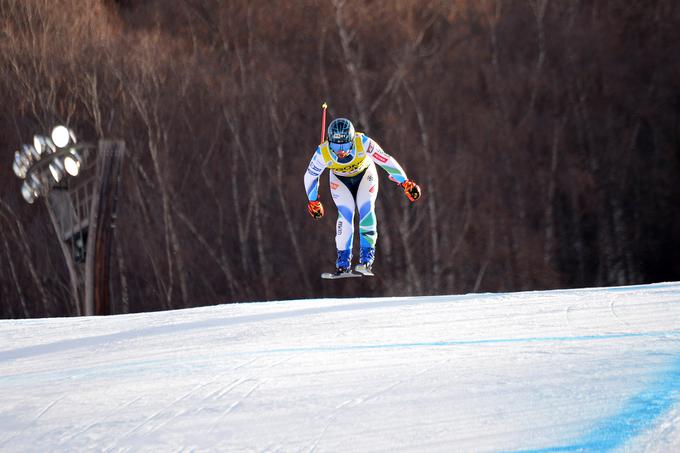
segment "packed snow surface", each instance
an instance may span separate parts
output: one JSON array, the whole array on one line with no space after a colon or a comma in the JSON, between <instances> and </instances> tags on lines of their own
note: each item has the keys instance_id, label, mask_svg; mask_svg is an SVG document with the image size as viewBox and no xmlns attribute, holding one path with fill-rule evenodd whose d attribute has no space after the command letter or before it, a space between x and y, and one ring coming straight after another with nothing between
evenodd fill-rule
<instances>
[{"instance_id":1,"label":"packed snow surface","mask_svg":"<svg viewBox=\"0 0 680 453\"><path fill-rule=\"evenodd\" d=\"M282 451L289 452L408 451L680 451L680 282L641 286L515 293L424 297L302 300L225 305L184 310L105 317L0 321L0 451L164 451Z\"/></svg>"}]
</instances>

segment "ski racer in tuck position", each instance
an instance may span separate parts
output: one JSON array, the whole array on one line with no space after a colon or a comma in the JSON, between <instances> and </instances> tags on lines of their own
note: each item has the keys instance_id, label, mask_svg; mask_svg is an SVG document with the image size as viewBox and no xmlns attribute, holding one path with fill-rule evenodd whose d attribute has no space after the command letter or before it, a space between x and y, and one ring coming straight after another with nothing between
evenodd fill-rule
<instances>
[{"instance_id":1,"label":"ski racer in tuck position","mask_svg":"<svg viewBox=\"0 0 680 453\"><path fill-rule=\"evenodd\" d=\"M359 263L355 269L361 275L372 275L371 268L375 258L375 248L378 234L375 207L379 186L379 181L375 163L388 173L389 179L400 185L411 203L421 197L420 187L408 178L405 172L397 161L389 155L371 138L360 132L356 132L352 123L346 118L337 118L330 123L327 132L328 140L324 141L317 147L304 176L304 183L308 199L308 211L313 218L319 220L324 214L324 208L318 197L319 179L324 170L328 168L332 198L338 210L335 239L337 251L336 270L335 274L328 274L327 278L341 278L347 276L357 276L351 270L355 210L359 215L360 250Z\"/></svg>"}]
</instances>

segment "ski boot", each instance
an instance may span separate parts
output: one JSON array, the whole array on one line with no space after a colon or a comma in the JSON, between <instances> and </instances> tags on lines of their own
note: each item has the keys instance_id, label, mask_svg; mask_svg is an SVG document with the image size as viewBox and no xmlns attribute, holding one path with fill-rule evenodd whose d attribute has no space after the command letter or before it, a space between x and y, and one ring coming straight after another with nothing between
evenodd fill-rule
<instances>
[{"instance_id":1,"label":"ski boot","mask_svg":"<svg viewBox=\"0 0 680 453\"><path fill-rule=\"evenodd\" d=\"M341 267L337 267L335 272L333 275L336 277L341 277L353 274L350 268L348 267L345 268Z\"/></svg>"},{"instance_id":2,"label":"ski boot","mask_svg":"<svg viewBox=\"0 0 680 453\"><path fill-rule=\"evenodd\" d=\"M374 260L375 254L375 248L371 247L361 247L360 252L360 262L355 266L355 271L365 276L373 276L372 269L372 265Z\"/></svg>"},{"instance_id":3,"label":"ski boot","mask_svg":"<svg viewBox=\"0 0 680 453\"><path fill-rule=\"evenodd\" d=\"M325 279L335 279L353 277L361 277L361 275L356 273L352 272L350 265L351 261L351 250L345 250L343 251L338 251L338 258L336 264L336 269L335 273L322 273L321 277Z\"/></svg>"},{"instance_id":4,"label":"ski boot","mask_svg":"<svg viewBox=\"0 0 680 453\"><path fill-rule=\"evenodd\" d=\"M344 274L351 273L351 250L338 250L337 255L336 266L336 270L335 275L340 276Z\"/></svg>"}]
</instances>

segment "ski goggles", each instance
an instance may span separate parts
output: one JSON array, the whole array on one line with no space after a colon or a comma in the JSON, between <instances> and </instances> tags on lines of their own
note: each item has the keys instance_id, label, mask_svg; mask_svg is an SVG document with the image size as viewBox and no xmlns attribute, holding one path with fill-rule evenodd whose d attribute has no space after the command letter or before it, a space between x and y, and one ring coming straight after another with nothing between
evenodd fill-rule
<instances>
[{"instance_id":1,"label":"ski goggles","mask_svg":"<svg viewBox=\"0 0 680 453\"><path fill-rule=\"evenodd\" d=\"M346 153L350 151L353 147L353 142L341 143L336 143L330 142L329 145L330 149L336 154L340 152L342 153Z\"/></svg>"}]
</instances>

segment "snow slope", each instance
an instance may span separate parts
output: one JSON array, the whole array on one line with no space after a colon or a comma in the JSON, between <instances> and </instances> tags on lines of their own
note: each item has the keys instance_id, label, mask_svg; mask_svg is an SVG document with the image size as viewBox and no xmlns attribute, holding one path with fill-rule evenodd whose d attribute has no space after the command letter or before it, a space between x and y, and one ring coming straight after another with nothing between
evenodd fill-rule
<instances>
[{"instance_id":1,"label":"snow slope","mask_svg":"<svg viewBox=\"0 0 680 453\"><path fill-rule=\"evenodd\" d=\"M304 451L541 451L680 451L680 282L645 286L518 293L425 297L304 300L226 305L176 311L105 317L0 321L0 451Z\"/></svg>"}]
</instances>

